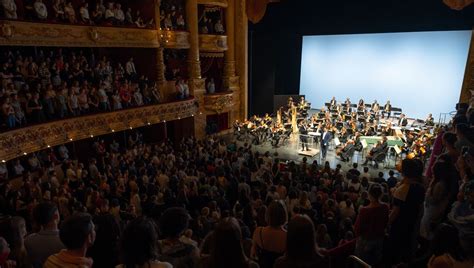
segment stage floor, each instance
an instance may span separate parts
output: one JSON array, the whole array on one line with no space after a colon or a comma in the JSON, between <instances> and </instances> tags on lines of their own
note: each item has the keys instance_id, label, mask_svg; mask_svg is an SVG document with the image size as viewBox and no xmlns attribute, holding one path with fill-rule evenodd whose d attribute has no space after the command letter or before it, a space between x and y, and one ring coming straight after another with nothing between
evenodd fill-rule
<instances>
[{"instance_id":1,"label":"stage floor","mask_svg":"<svg viewBox=\"0 0 474 268\"><path fill-rule=\"evenodd\" d=\"M305 151L301 152L298 147L298 135L292 134L292 135L286 144L276 148L271 145L270 142L266 142L260 145L253 145L253 150L257 151L262 154L269 151L273 156L276 152L278 158L284 161L293 161L300 164L306 156L308 163L312 163L315 159L320 164L324 164L325 160L330 163L331 168L335 168L340 163L343 171L346 171L352 167L352 163L358 163L360 172L365 167L361 165L365 160L365 154L369 151L355 152L351 161L343 162L336 155L335 146L331 145L327 152L326 159L322 158L318 145L309 152ZM368 165L371 176L377 176L378 172L384 172L386 178L388 178L388 171L394 170L396 174L395 165L397 160L393 157L388 157L385 163L379 163L378 168L374 168L371 164ZM237 141L237 145L241 146L246 142L244 141Z\"/></svg>"}]
</instances>

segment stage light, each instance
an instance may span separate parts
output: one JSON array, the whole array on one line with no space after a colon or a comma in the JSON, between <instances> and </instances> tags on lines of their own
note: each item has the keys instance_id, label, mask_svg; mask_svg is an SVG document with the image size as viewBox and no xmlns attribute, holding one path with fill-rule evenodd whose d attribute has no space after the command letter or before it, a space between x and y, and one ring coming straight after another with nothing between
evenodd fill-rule
<instances>
[{"instance_id":1,"label":"stage light","mask_svg":"<svg viewBox=\"0 0 474 268\"><path fill-rule=\"evenodd\" d=\"M129 129L132 130L133 129L130 125Z\"/></svg>"},{"instance_id":2,"label":"stage light","mask_svg":"<svg viewBox=\"0 0 474 268\"><path fill-rule=\"evenodd\" d=\"M110 131L115 132L115 130L113 129Z\"/></svg>"},{"instance_id":3,"label":"stage light","mask_svg":"<svg viewBox=\"0 0 474 268\"><path fill-rule=\"evenodd\" d=\"M147 125L151 125L150 121L149 123L148 121Z\"/></svg>"},{"instance_id":4,"label":"stage light","mask_svg":"<svg viewBox=\"0 0 474 268\"><path fill-rule=\"evenodd\" d=\"M50 148L50 145L47 145L47 148Z\"/></svg>"},{"instance_id":5,"label":"stage light","mask_svg":"<svg viewBox=\"0 0 474 268\"><path fill-rule=\"evenodd\" d=\"M93 136L95 135L90 135L91 138L95 137Z\"/></svg>"},{"instance_id":6,"label":"stage light","mask_svg":"<svg viewBox=\"0 0 474 268\"><path fill-rule=\"evenodd\" d=\"M2 159L2 163L5 163L7 161L3 160Z\"/></svg>"},{"instance_id":7,"label":"stage light","mask_svg":"<svg viewBox=\"0 0 474 268\"><path fill-rule=\"evenodd\" d=\"M22 154L26 156L28 154L25 152Z\"/></svg>"},{"instance_id":8,"label":"stage light","mask_svg":"<svg viewBox=\"0 0 474 268\"><path fill-rule=\"evenodd\" d=\"M73 141L73 139L71 138L68 140Z\"/></svg>"}]
</instances>

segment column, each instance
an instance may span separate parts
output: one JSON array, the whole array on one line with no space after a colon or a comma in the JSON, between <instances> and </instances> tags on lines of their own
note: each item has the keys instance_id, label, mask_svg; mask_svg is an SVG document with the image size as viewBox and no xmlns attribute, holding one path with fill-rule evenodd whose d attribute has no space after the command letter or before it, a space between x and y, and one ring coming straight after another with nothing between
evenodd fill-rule
<instances>
[{"instance_id":1,"label":"column","mask_svg":"<svg viewBox=\"0 0 474 268\"><path fill-rule=\"evenodd\" d=\"M198 20L198 9L197 0L186 0L186 13L187 23L190 34L190 48L188 54L188 60L189 74L190 80L197 79L201 79L201 73L199 53L199 43ZM193 87L192 82L190 87ZM190 89L193 90L193 88Z\"/></svg>"},{"instance_id":2,"label":"column","mask_svg":"<svg viewBox=\"0 0 474 268\"><path fill-rule=\"evenodd\" d=\"M228 79L235 76L235 0L228 0L228 6L226 10L225 15L226 16L225 21L227 37L227 44L228 48L225 52L224 71L224 76L227 83L229 82Z\"/></svg>"},{"instance_id":3,"label":"column","mask_svg":"<svg viewBox=\"0 0 474 268\"><path fill-rule=\"evenodd\" d=\"M163 88L165 81L165 69L163 52L163 48L161 45L161 35L162 33L160 23L160 4L161 0L155 0L155 20L156 28L160 45L156 52L157 53L156 64L156 72L157 70L156 79L157 85L160 90Z\"/></svg>"}]
</instances>

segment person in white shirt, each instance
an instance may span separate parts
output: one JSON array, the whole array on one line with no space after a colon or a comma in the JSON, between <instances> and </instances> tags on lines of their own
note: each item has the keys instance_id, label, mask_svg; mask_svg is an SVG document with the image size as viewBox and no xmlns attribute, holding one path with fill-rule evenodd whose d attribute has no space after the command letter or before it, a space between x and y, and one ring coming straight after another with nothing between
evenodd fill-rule
<instances>
[{"instance_id":1,"label":"person in white shirt","mask_svg":"<svg viewBox=\"0 0 474 268\"><path fill-rule=\"evenodd\" d=\"M68 156L69 151L68 150L64 144L62 144L58 149L58 151L59 155L62 160L65 160L69 159L69 154Z\"/></svg>"},{"instance_id":2,"label":"person in white shirt","mask_svg":"<svg viewBox=\"0 0 474 268\"><path fill-rule=\"evenodd\" d=\"M126 73L129 78L129 79L133 80L136 76L137 74L136 69L134 63L134 59L132 56L126 64L125 69Z\"/></svg>"},{"instance_id":3,"label":"person in white shirt","mask_svg":"<svg viewBox=\"0 0 474 268\"><path fill-rule=\"evenodd\" d=\"M4 15L6 19L17 19L17 7L15 1L16 0L2 0L1 3L4 11Z\"/></svg>"},{"instance_id":4,"label":"person in white shirt","mask_svg":"<svg viewBox=\"0 0 474 268\"><path fill-rule=\"evenodd\" d=\"M114 12L114 16L117 24L122 25L124 24L125 16L123 10L121 8L121 4L117 3Z\"/></svg>"},{"instance_id":5,"label":"person in white shirt","mask_svg":"<svg viewBox=\"0 0 474 268\"><path fill-rule=\"evenodd\" d=\"M184 30L185 28L185 21L183 17L183 15L179 15L176 21L177 26L178 30Z\"/></svg>"},{"instance_id":6,"label":"person in white shirt","mask_svg":"<svg viewBox=\"0 0 474 268\"><path fill-rule=\"evenodd\" d=\"M142 106L143 104L143 95L141 93L139 88L137 87L133 95L133 98L136 106Z\"/></svg>"},{"instance_id":7,"label":"person in white shirt","mask_svg":"<svg viewBox=\"0 0 474 268\"><path fill-rule=\"evenodd\" d=\"M91 22L88 8L88 4L87 2L83 4L80 9L80 14L82 22L88 24Z\"/></svg>"},{"instance_id":8,"label":"person in white shirt","mask_svg":"<svg viewBox=\"0 0 474 268\"><path fill-rule=\"evenodd\" d=\"M218 34L223 34L225 32L224 27L221 21L222 20L217 20L217 21L214 27L215 28L215 32Z\"/></svg>"},{"instance_id":9,"label":"person in white shirt","mask_svg":"<svg viewBox=\"0 0 474 268\"><path fill-rule=\"evenodd\" d=\"M208 94L212 94L215 93L215 85L213 77L212 79L211 77L207 85L207 92Z\"/></svg>"},{"instance_id":10,"label":"person in white shirt","mask_svg":"<svg viewBox=\"0 0 474 268\"><path fill-rule=\"evenodd\" d=\"M14 175L17 176L21 176L23 174L24 170L25 170L20 161L20 160L17 159L15 162L14 169Z\"/></svg>"},{"instance_id":11,"label":"person in white shirt","mask_svg":"<svg viewBox=\"0 0 474 268\"><path fill-rule=\"evenodd\" d=\"M105 18L109 23L113 23L115 20L114 4L112 3L108 3L107 8L105 11Z\"/></svg>"},{"instance_id":12,"label":"person in white shirt","mask_svg":"<svg viewBox=\"0 0 474 268\"><path fill-rule=\"evenodd\" d=\"M36 0L34 4L34 9L36 14L38 18L42 20L47 19L48 13L46 5L41 1L43 0Z\"/></svg>"}]
</instances>

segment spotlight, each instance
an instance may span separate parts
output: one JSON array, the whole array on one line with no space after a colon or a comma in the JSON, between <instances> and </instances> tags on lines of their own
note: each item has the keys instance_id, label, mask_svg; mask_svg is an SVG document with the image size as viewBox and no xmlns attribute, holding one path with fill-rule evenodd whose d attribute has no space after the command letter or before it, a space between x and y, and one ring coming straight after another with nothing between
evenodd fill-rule
<instances>
[{"instance_id":1,"label":"spotlight","mask_svg":"<svg viewBox=\"0 0 474 268\"><path fill-rule=\"evenodd\" d=\"M149 122L147 122L147 125L151 125L151 123Z\"/></svg>"},{"instance_id":2,"label":"spotlight","mask_svg":"<svg viewBox=\"0 0 474 268\"><path fill-rule=\"evenodd\" d=\"M50 148L50 145L47 145L47 148Z\"/></svg>"},{"instance_id":3,"label":"spotlight","mask_svg":"<svg viewBox=\"0 0 474 268\"><path fill-rule=\"evenodd\" d=\"M3 160L2 159L2 163L5 163L7 161Z\"/></svg>"},{"instance_id":4,"label":"spotlight","mask_svg":"<svg viewBox=\"0 0 474 268\"><path fill-rule=\"evenodd\" d=\"M70 137L69 141L73 141L72 137L71 139Z\"/></svg>"},{"instance_id":5,"label":"spotlight","mask_svg":"<svg viewBox=\"0 0 474 268\"><path fill-rule=\"evenodd\" d=\"M26 156L28 154L25 152L22 154Z\"/></svg>"},{"instance_id":6,"label":"spotlight","mask_svg":"<svg viewBox=\"0 0 474 268\"><path fill-rule=\"evenodd\" d=\"M95 135L90 135L91 138L95 137L93 136Z\"/></svg>"},{"instance_id":7,"label":"spotlight","mask_svg":"<svg viewBox=\"0 0 474 268\"><path fill-rule=\"evenodd\" d=\"M115 132L115 130L113 129L110 131Z\"/></svg>"},{"instance_id":8,"label":"spotlight","mask_svg":"<svg viewBox=\"0 0 474 268\"><path fill-rule=\"evenodd\" d=\"M133 129L131 125L129 128L131 131Z\"/></svg>"}]
</instances>

